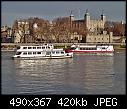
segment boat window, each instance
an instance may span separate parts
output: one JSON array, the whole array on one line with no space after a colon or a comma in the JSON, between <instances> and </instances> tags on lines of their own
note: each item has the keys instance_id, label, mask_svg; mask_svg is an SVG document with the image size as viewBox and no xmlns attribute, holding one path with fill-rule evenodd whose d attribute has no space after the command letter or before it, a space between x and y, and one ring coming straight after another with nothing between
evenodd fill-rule
<instances>
[{"instance_id":1,"label":"boat window","mask_svg":"<svg viewBox=\"0 0 127 109\"><path fill-rule=\"evenodd\" d=\"M27 52L24 52L23 55L27 55Z\"/></svg>"},{"instance_id":2,"label":"boat window","mask_svg":"<svg viewBox=\"0 0 127 109\"><path fill-rule=\"evenodd\" d=\"M33 47L33 49L36 49L36 47Z\"/></svg>"},{"instance_id":3,"label":"boat window","mask_svg":"<svg viewBox=\"0 0 127 109\"><path fill-rule=\"evenodd\" d=\"M59 54L59 51L56 51L56 54Z\"/></svg>"},{"instance_id":4,"label":"boat window","mask_svg":"<svg viewBox=\"0 0 127 109\"><path fill-rule=\"evenodd\" d=\"M71 50L75 50L76 48L75 47L71 47Z\"/></svg>"},{"instance_id":5,"label":"boat window","mask_svg":"<svg viewBox=\"0 0 127 109\"><path fill-rule=\"evenodd\" d=\"M45 47L42 47L42 49L45 49Z\"/></svg>"},{"instance_id":6,"label":"boat window","mask_svg":"<svg viewBox=\"0 0 127 109\"><path fill-rule=\"evenodd\" d=\"M20 46L18 46L17 49L20 49Z\"/></svg>"},{"instance_id":7,"label":"boat window","mask_svg":"<svg viewBox=\"0 0 127 109\"><path fill-rule=\"evenodd\" d=\"M55 51L52 51L52 54L55 54Z\"/></svg>"},{"instance_id":8,"label":"boat window","mask_svg":"<svg viewBox=\"0 0 127 109\"><path fill-rule=\"evenodd\" d=\"M50 49L50 47L47 48Z\"/></svg>"},{"instance_id":9,"label":"boat window","mask_svg":"<svg viewBox=\"0 0 127 109\"><path fill-rule=\"evenodd\" d=\"M102 47L102 49L107 49L104 47Z\"/></svg>"},{"instance_id":10,"label":"boat window","mask_svg":"<svg viewBox=\"0 0 127 109\"><path fill-rule=\"evenodd\" d=\"M33 47L28 47L28 49L31 49Z\"/></svg>"},{"instance_id":11,"label":"boat window","mask_svg":"<svg viewBox=\"0 0 127 109\"><path fill-rule=\"evenodd\" d=\"M20 55L21 53L22 52L17 52L16 55Z\"/></svg>"},{"instance_id":12,"label":"boat window","mask_svg":"<svg viewBox=\"0 0 127 109\"><path fill-rule=\"evenodd\" d=\"M28 55L31 55L32 53L33 52L28 52Z\"/></svg>"},{"instance_id":13,"label":"boat window","mask_svg":"<svg viewBox=\"0 0 127 109\"><path fill-rule=\"evenodd\" d=\"M63 50L62 52L61 50L61 54L64 54Z\"/></svg>"},{"instance_id":14,"label":"boat window","mask_svg":"<svg viewBox=\"0 0 127 109\"><path fill-rule=\"evenodd\" d=\"M41 54L41 52L37 52L37 54Z\"/></svg>"},{"instance_id":15,"label":"boat window","mask_svg":"<svg viewBox=\"0 0 127 109\"><path fill-rule=\"evenodd\" d=\"M41 47L37 47L37 49L41 49Z\"/></svg>"},{"instance_id":16,"label":"boat window","mask_svg":"<svg viewBox=\"0 0 127 109\"><path fill-rule=\"evenodd\" d=\"M36 54L36 52L33 52L33 54Z\"/></svg>"},{"instance_id":17,"label":"boat window","mask_svg":"<svg viewBox=\"0 0 127 109\"><path fill-rule=\"evenodd\" d=\"M23 47L23 49L27 49L27 47Z\"/></svg>"}]
</instances>

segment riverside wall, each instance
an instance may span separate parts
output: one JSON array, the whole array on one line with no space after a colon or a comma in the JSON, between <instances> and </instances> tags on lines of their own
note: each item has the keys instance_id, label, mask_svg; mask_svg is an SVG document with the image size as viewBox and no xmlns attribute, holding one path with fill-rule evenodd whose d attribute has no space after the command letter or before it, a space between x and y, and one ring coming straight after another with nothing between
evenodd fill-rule
<instances>
[{"instance_id":1,"label":"riverside wall","mask_svg":"<svg viewBox=\"0 0 127 109\"><path fill-rule=\"evenodd\" d=\"M26 46L34 45L40 45L43 43L1 43L1 50L5 51L3 50L8 51L12 51L18 46L28 45ZM74 43L51 43L57 48L65 48L70 46ZM126 44L124 43L110 43L108 44L114 45L114 49L125 49L126 48ZM87 45L91 45L102 44L100 43L75 43L73 44Z\"/></svg>"}]
</instances>

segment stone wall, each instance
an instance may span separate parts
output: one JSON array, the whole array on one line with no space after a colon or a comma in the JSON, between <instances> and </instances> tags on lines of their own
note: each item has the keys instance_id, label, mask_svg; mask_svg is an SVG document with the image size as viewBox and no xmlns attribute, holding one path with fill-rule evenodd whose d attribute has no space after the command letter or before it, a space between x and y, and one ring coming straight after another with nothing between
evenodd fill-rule
<instances>
[{"instance_id":1,"label":"stone wall","mask_svg":"<svg viewBox=\"0 0 127 109\"><path fill-rule=\"evenodd\" d=\"M109 34L98 34L94 35L96 34L90 34L92 35L88 34L86 37L86 43L112 43L113 41L113 36L112 32Z\"/></svg>"}]
</instances>

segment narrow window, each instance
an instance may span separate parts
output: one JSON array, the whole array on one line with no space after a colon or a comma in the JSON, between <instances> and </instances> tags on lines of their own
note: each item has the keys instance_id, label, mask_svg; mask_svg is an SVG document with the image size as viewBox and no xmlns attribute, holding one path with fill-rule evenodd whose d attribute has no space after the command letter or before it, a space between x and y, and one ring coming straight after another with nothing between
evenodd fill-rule
<instances>
[{"instance_id":1,"label":"narrow window","mask_svg":"<svg viewBox=\"0 0 127 109\"><path fill-rule=\"evenodd\" d=\"M64 54L63 50L62 52L61 50L61 54Z\"/></svg>"},{"instance_id":2,"label":"narrow window","mask_svg":"<svg viewBox=\"0 0 127 109\"><path fill-rule=\"evenodd\" d=\"M33 52L33 54L36 54L36 52Z\"/></svg>"},{"instance_id":3,"label":"narrow window","mask_svg":"<svg viewBox=\"0 0 127 109\"><path fill-rule=\"evenodd\" d=\"M27 47L23 47L23 49L27 49Z\"/></svg>"},{"instance_id":4,"label":"narrow window","mask_svg":"<svg viewBox=\"0 0 127 109\"><path fill-rule=\"evenodd\" d=\"M36 47L33 47L33 49L36 49Z\"/></svg>"},{"instance_id":5,"label":"narrow window","mask_svg":"<svg viewBox=\"0 0 127 109\"><path fill-rule=\"evenodd\" d=\"M37 52L37 54L41 54L41 52Z\"/></svg>"},{"instance_id":6,"label":"narrow window","mask_svg":"<svg viewBox=\"0 0 127 109\"><path fill-rule=\"evenodd\" d=\"M56 51L56 54L59 54L59 51Z\"/></svg>"},{"instance_id":7,"label":"narrow window","mask_svg":"<svg viewBox=\"0 0 127 109\"><path fill-rule=\"evenodd\" d=\"M42 47L42 49L45 49L45 47Z\"/></svg>"},{"instance_id":8,"label":"narrow window","mask_svg":"<svg viewBox=\"0 0 127 109\"><path fill-rule=\"evenodd\" d=\"M55 51L52 51L52 54L55 54Z\"/></svg>"},{"instance_id":9,"label":"narrow window","mask_svg":"<svg viewBox=\"0 0 127 109\"><path fill-rule=\"evenodd\" d=\"M32 53L33 52L28 52L28 55L31 55Z\"/></svg>"},{"instance_id":10,"label":"narrow window","mask_svg":"<svg viewBox=\"0 0 127 109\"><path fill-rule=\"evenodd\" d=\"M25 55L27 55L27 52L22 53Z\"/></svg>"},{"instance_id":11,"label":"narrow window","mask_svg":"<svg viewBox=\"0 0 127 109\"><path fill-rule=\"evenodd\" d=\"M21 53L22 52L17 52L16 55L20 55Z\"/></svg>"},{"instance_id":12,"label":"narrow window","mask_svg":"<svg viewBox=\"0 0 127 109\"><path fill-rule=\"evenodd\" d=\"M41 49L41 47L37 47L37 49Z\"/></svg>"}]
</instances>

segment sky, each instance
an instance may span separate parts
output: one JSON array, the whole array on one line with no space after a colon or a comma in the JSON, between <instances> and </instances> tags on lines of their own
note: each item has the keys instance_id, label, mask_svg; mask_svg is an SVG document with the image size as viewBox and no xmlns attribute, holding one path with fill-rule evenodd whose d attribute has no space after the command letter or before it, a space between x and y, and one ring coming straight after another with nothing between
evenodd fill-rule
<instances>
[{"instance_id":1,"label":"sky","mask_svg":"<svg viewBox=\"0 0 127 109\"><path fill-rule=\"evenodd\" d=\"M72 13L75 17L75 19L83 19L87 8L93 20L94 19L99 19L103 9L108 21L125 21L126 14L126 2L124 1L85 1L47 1L26 1L28 2L23 1L17 2L19 1L2 1L1 6L2 6L1 11L1 25L4 26L2 25L12 26L14 22L14 20L25 19L30 17L34 17L43 18L43 19L52 21L54 19L58 17L66 17L70 15L70 14L72 10Z\"/></svg>"}]
</instances>

